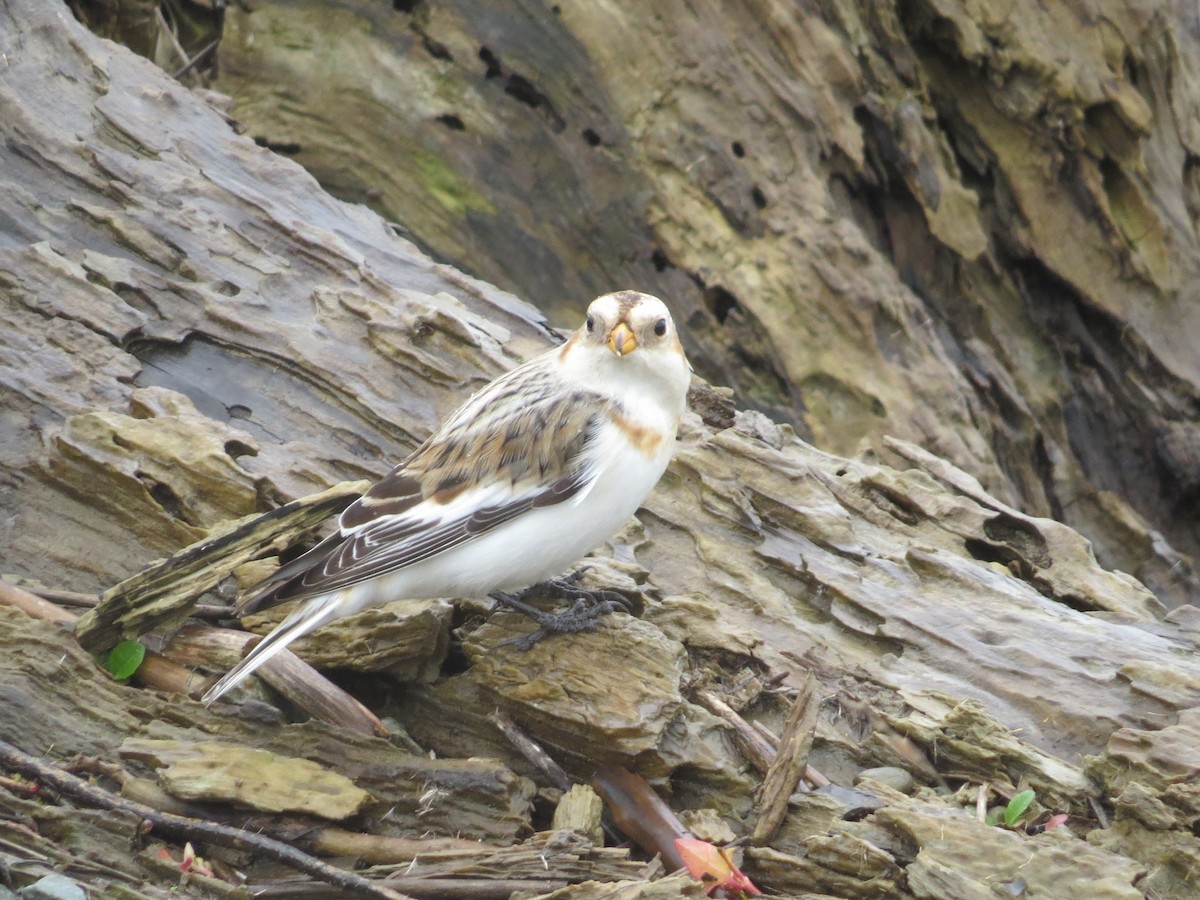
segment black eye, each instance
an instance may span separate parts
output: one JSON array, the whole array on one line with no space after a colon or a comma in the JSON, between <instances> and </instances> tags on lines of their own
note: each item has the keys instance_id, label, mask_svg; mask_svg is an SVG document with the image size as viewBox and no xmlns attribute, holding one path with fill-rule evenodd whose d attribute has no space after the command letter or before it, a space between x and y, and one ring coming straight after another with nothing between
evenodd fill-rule
<instances>
[{"instance_id":1,"label":"black eye","mask_svg":"<svg viewBox=\"0 0 1200 900\"><path fill-rule=\"evenodd\" d=\"M654 333L661 338L667 332L667 322L665 318L661 318L654 324Z\"/></svg>"},{"instance_id":2,"label":"black eye","mask_svg":"<svg viewBox=\"0 0 1200 900\"><path fill-rule=\"evenodd\" d=\"M589 313L586 318L586 329L589 333L593 331L595 323L594 316Z\"/></svg>"}]
</instances>

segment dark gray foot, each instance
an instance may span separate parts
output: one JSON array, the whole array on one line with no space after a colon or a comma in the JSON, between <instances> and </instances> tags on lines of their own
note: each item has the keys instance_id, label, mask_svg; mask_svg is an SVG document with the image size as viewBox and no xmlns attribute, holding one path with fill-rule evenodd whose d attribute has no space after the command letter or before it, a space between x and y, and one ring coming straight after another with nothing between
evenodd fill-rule
<instances>
[{"instance_id":1,"label":"dark gray foot","mask_svg":"<svg viewBox=\"0 0 1200 900\"><path fill-rule=\"evenodd\" d=\"M493 592L489 596L498 603L523 614L534 620L540 626L528 635L503 641L499 646L515 646L522 650L527 650L549 635L584 632L596 628L601 617L616 611L629 612L631 608L629 601L620 593L605 590L589 591L575 586L586 570L581 568L565 579L543 582L517 592ZM530 600L565 599L573 601L566 611L556 614L546 612L528 602Z\"/></svg>"}]
</instances>

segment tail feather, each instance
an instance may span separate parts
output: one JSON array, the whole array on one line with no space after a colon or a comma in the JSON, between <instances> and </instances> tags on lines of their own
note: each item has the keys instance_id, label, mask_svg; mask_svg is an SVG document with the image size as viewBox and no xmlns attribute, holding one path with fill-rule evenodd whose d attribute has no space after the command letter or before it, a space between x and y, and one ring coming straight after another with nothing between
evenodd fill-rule
<instances>
[{"instance_id":1,"label":"tail feather","mask_svg":"<svg viewBox=\"0 0 1200 900\"><path fill-rule=\"evenodd\" d=\"M305 595L301 586L297 584L312 569L320 565L325 559L344 539L340 531L336 531L311 549L290 562L284 564L269 576L248 590L235 606L238 615L250 614ZM310 592L307 596L316 596Z\"/></svg>"},{"instance_id":2,"label":"tail feather","mask_svg":"<svg viewBox=\"0 0 1200 900\"><path fill-rule=\"evenodd\" d=\"M340 613L340 592L323 597L314 598L299 606L203 695L202 702L207 706L239 684L298 638L339 617Z\"/></svg>"}]
</instances>

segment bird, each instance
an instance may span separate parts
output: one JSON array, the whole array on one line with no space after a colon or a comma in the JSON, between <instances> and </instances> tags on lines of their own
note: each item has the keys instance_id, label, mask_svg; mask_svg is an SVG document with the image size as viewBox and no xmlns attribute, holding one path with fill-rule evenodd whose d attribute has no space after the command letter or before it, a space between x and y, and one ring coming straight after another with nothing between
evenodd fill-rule
<instances>
[{"instance_id":1,"label":"bird","mask_svg":"<svg viewBox=\"0 0 1200 900\"><path fill-rule=\"evenodd\" d=\"M246 592L234 611L240 616L290 600L299 601L291 613L201 697L206 706L221 697L295 640L336 619L394 600L490 596L530 613L519 600L546 583L577 599L572 611L578 615L582 591L571 589L572 580L547 582L613 535L636 511L660 479L672 456L692 372L667 305L659 298L631 289L601 295L589 304L583 324L563 343L506 372L476 392L413 452L340 514L335 532ZM585 613L574 622L539 619L544 629L570 631L593 627Z\"/></svg>"}]
</instances>

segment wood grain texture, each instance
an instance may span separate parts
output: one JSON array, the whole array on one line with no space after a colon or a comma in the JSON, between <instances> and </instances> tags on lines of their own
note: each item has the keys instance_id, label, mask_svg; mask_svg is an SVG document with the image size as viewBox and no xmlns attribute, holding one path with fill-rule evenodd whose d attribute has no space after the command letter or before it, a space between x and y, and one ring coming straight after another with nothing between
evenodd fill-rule
<instances>
[{"instance_id":1,"label":"wood grain texture","mask_svg":"<svg viewBox=\"0 0 1200 900\"><path fill-rule=\"evenodd\" d=\"M1195 521L1186 510L1163 537L1139 517L1185 501L1194 390L1177 345L1193 326L1168 287L1192 265L1185 233L1133 246L1137 218L1182 202L1135 163L1160 157L1173 116L1142 117L1130 85L1160 112L1170 105L1161 75L1196 52L1182 29L1173 62L1134 42L1126 20L1075 67L1050 67L1039 36L1058 26L1031 8L1008 37L947 7L910 23L761 8L745 38L765 41L771 53L735 54L713 8L646 26L646 45L610 6L564 9L563 26L582 33L572 16L609 16L588 52L622 80L603 82L616 136L594 153L597 167L637 157L642 239L709 287L677 298L694 313L715 296L737 344L773 347L770 366L797 390L784 403L823 450L763 414L717 404L721 416L686 415L676 459L638 518L598 554L594 569L645 605L639 622L613 616L594 633L549 641L522 658L498 645L520 627L502 615L480 628L466 603L453 662L432 684L370 676L380 714L398 718L422 746L455 759L415 758L386 741L304 724L217 715L184 698L115 685L61 628L0 608L0 734L32 756L113 755L126 738L181 739L198 731L337 769L387 805L369 827L406 837L419 828L510 842L531 831L533 783L488 719L498 704L579 779L603 756L670 786L672 806L712 810L744 829L756 780L717 718L689 700L696 683L739 684L749 675L786 688L811 671L823 699L810 760L840 785L865 766L901 765L924 784L854 824L832 817L785 848L756 848L749 861L781 891L871 896L919 883L928 896L1002 883L1031 855L1064 894L1103 881L1110 895L1185 895L1187 868L1157 862L1200 858L1194 799L1175 776L1190 769L1200 677L1193 607L1163 608L1191 590L1189 561L1170 547ZM210 534L211 528L353 477L382 475L470 391L554 340L530 305L425 256L367 209L332 200L305 171L234 132L222 116L125 49L89 36L57 6L13 0L0 39L0 187L10 200L0 221L1 555L5 572L95 592ZM989 829L973 819L981 782L1036 789L1039 804L1089 824L1097 808L1115 827L1089 842ZM438 215L479 216L487 204L441 172ZM637 63L639 52L694 73L663 92ZM959 106L998 76L996 124ZM91 846L128 856L129 840L82 816ZM737 130L708 114L718 75L733 93ZM743 711L777 729L785 711L765 689ZM565 133L571 104L515 109ZM519 68L497 30L498 102ZM1049 246L1055 239L1102 230L1105 253ZM475 40L446 38L452 57L488 70ZM1159 444L1167 475L1143 451L1169 413L1175 426ZM969 810L934 792L940 781L969 788ZM1046 166L1069 180L1040 195L1031 185ZM690 328L713 348L725 337L700 315ZM944 57L972 60L979 77L936 69ZM782 302L802 295L827 298L827 314ZM976 294L937 290L947 271ZM1051 90L1061 122L1030 100ZM1096 562L1127 558L1141 581ZM997 71L998 40L1021 65ZM1091 273L1116 285L1094 294L1082 282ZM1089 468L1100 456L1120 461L1121 471Z\"/></svg>"}]
</instances>

